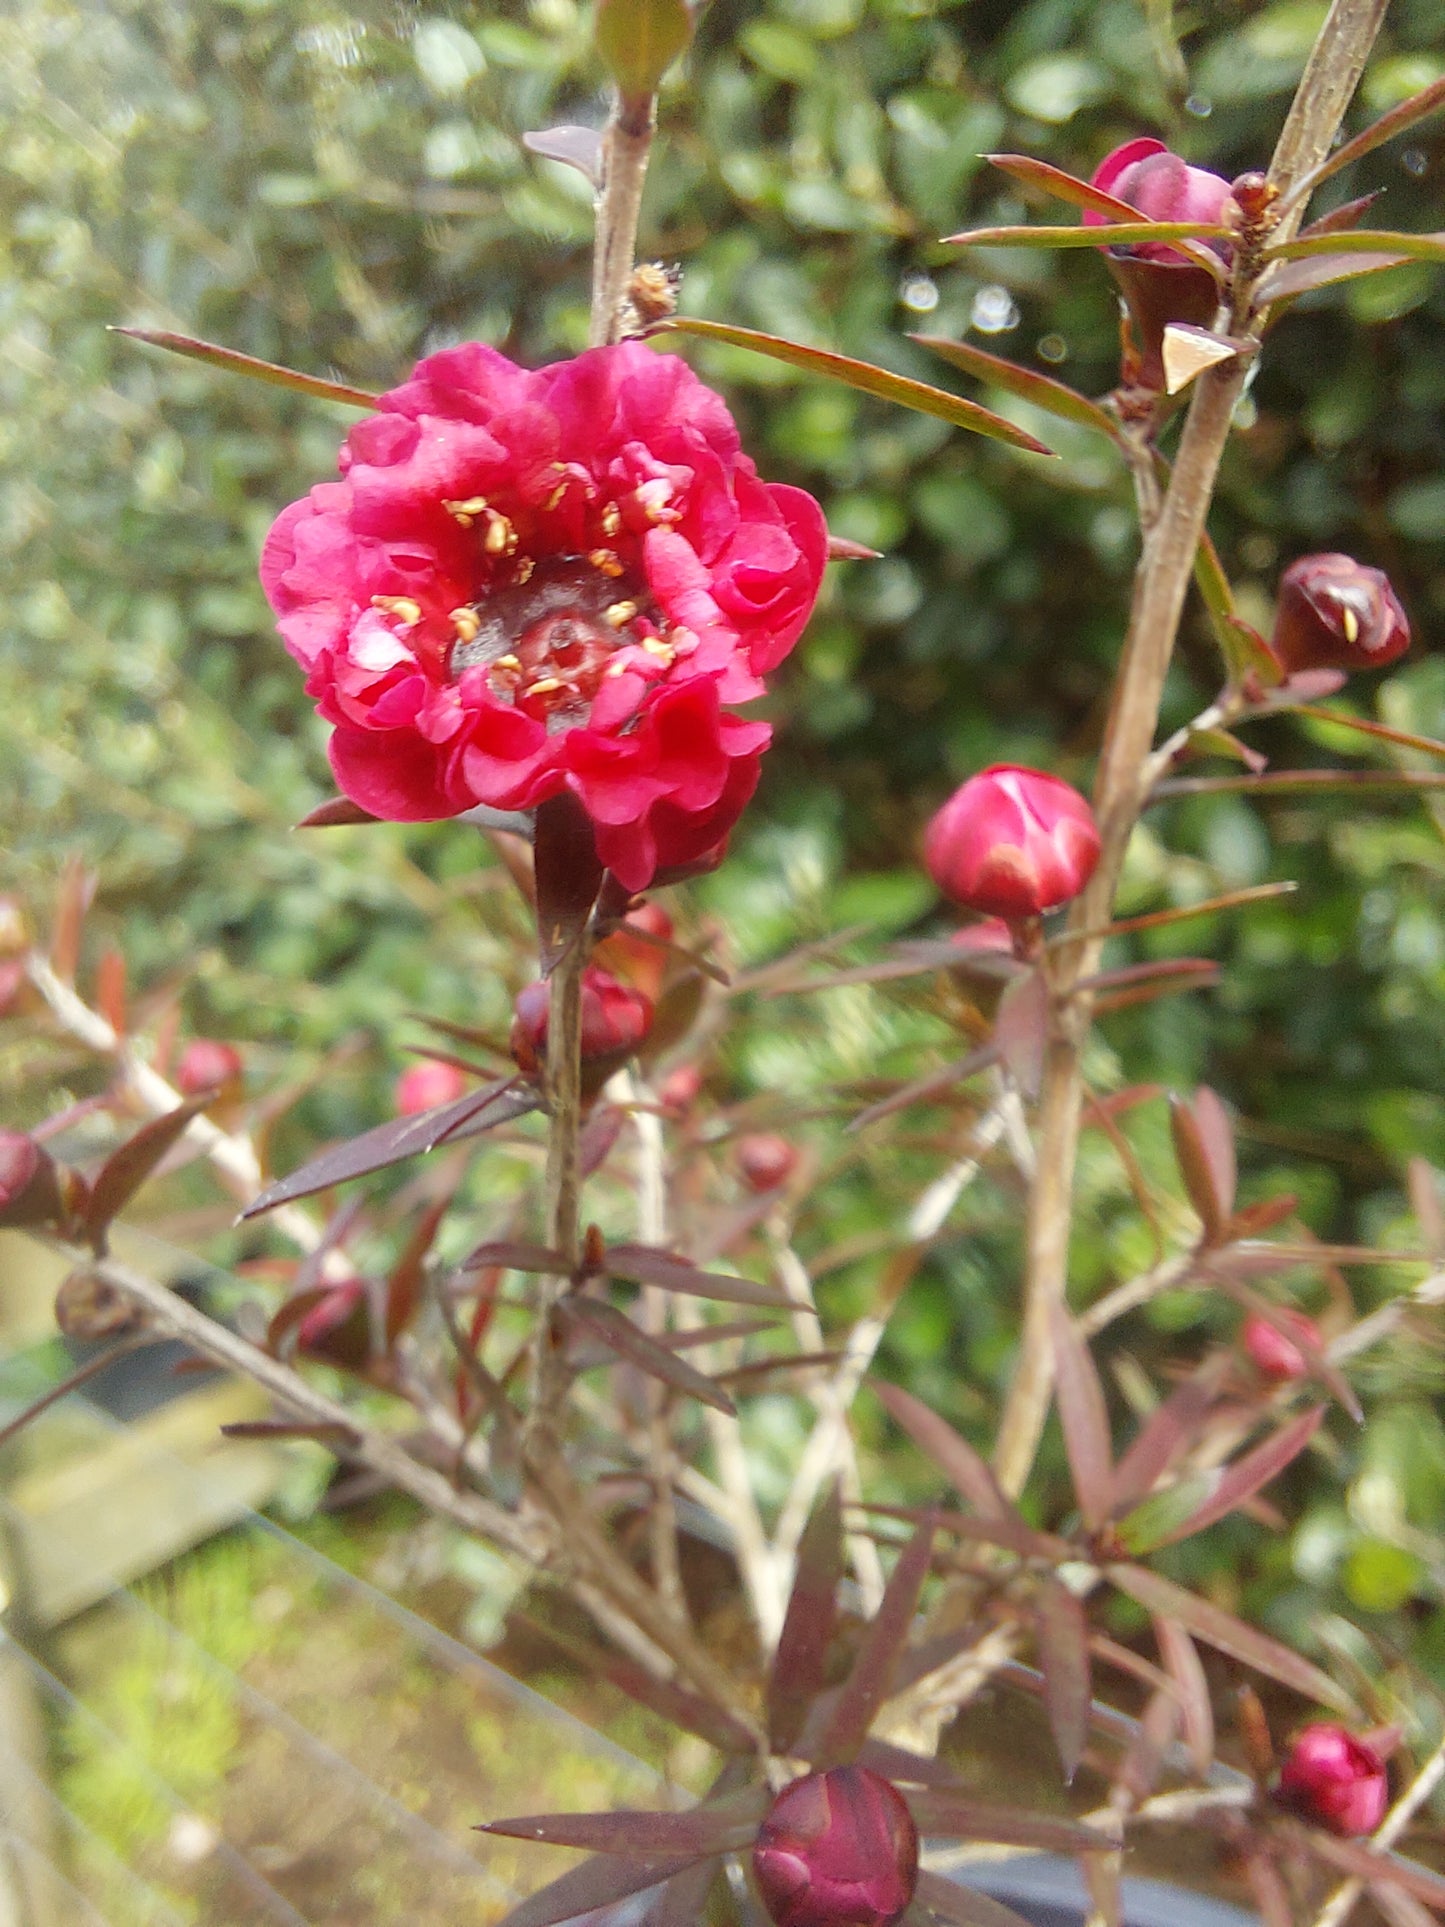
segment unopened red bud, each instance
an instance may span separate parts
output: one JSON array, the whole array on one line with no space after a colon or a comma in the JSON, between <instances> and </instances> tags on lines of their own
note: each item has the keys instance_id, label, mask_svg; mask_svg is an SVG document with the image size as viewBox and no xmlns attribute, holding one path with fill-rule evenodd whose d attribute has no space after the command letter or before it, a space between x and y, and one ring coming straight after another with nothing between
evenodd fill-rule
<instances>
[{"instance_id":1,"label":"unopened red bud","mask_svg":"<svg viewBox=\"0 0 1445 1927\"><path fill-rule=\"evenodd\" d=\"M1245 1351L1262 1376L1273 1381L1283 1382L1302 1378L1308 1374L1309 1366L1305 1355L1287 1333L1257 1313L1246 1318L1241 1335ZM1322 1349L1324 1341L1317 1325L1307 1315L1292 1308L1283 1308L1277 1314L1278 1322L1315 1350Z\"/></svg>"},{"instance_id":2,"label":"unopened red bud","mask_svg":"<svg viewBox=\"0 0 1445 1927\"><path fill-rule=\"evenodd\" d=\"M1231 184L1215 173L1188 165L1155 138L1139 137L1113 150L1096 168L1091 185L1136 209L1146 221L1222 225L1232 204ZM1128 250L1135 258L1188 265L1188 258L1171 244L1141 243ZM1084 209L1084 225L1109 226L1110 217L1098 210Z\"/></svg>"},{"instance_id":3,"label":"unopened red bud","mask_svg":"<svg viewBox=\"0 0 1445 1927\"><path fill-rule=\"evenodd\" d=\"M423 1059L408 1068L398 1079L393 1092L393 1107L399 1116L411 1116L457 1100L464 1095L469 1087L465 1073L455 1065L441 1059Z\"/></svg>"},{"instance_id":4,"label":"unopened red bud","mask_svg":"<svg viewBox=\"0 0 1445 1927\"><path fill-rule=\"evenodd\" d=\"M1298 558L1282 575L1272 647L1289 673L1313 669L1357 670L1384 667L1409 649L1411 634L1407 617L1385 573L1336 552Z\"/></svg>"},{"instance_id":5,"label":"unopened red bud","mask_svg":"<svg viewBox=\"0 0 1445 1927\"><path fill-rule=\"evenodd\" d=\"M60 1218L62 1207L58 1170L46 1149L27 1133L0 1129L0 1225L32 1225L53 1222Z\"/></svg>"},{"instance_id":6,"label":"unopened red bud","mask_svg":"<svg viewBox=\"0 0 1445 1927\"><path fill-rule=\"evenodd\" d=\"M924 853L928 870L941 890L959 905L1011 921L1035 916L1075 897L1090 879L1099 857L1099 837L1089 803L1067 783L1048 774L1017 766L994 766L969 779L932 819L925 837Z\"/></svg>"},{"instance_id":7,"label":"unopened red bud","mask_svg":"<svg viewBox=\"0 0 1445 1927\"><path fill-rule=\"evenodd\" d=\"M187 1097L214 1088L235 1087L243 1076L243 1058L232 1044L198 1037L191 1041L184 1050L176 1074L177 1087Z\"/></svg>"},{"instance_id":8,"label":"unopened red bud","mask_svg":"<svg viewBox=\"0 0 1445 1927\"><path fill-rule=\"evenodd\" d=\"M684 1064L670 1071L657 1090L658 1103L671 1115L682 1116L689 1110L700 1094L704 1079L701 1071L696 1065Z\"/></svg>"},{"instance_id":9,"label":"unopened red bud","mask_svg":"<svg viewBox=\"0 0 1445 1927\"><path fill-rule=\"evenodd\" d=\"M750 1133L739 1137L736 1146L737 1165L744 1183L753 1191L761 1193L776 1189L786 1184L796 1169L799 1161L799 1151L783 1137L769 1133Z\"/></svg>"},{"instance_id":10,"label":"unopened red bud","mask_svg":"<svg viewBox=\"0 0 1445 1927\"><path fill-rule=\"evenodd\" d=\"M1338 1724L1322 1721L1305 1728L1293 1743L1283 1765L1275 1797L1292 1812L1347 1838L1373 1832L1384 1816L1388 1800L1388 1774L1383 1759L1373 1747Z\"/></svg>"},{"instance_id":11,"label":"unopened red bud","mask_svg":"<svg viewBox=\"0 0 1445 1927\"><path fill-rule=\"evenodd\" d=\"M775 1927L892 1927L910 1906L917 1882L919 1836L903 1797L889 1782L867 1768L846 1765L796 1779L782 1790L761 1824L753 1854L753 1876Z\"/></svg>"},{"instance_id":12,"label":"unopened red bud","mask_svg":"<svg viewBox=\"0 0 1445 1927\"><path fill-rule=\"evenodd\" d=\"M581 1056L584 1063L616 1065L633 1053L649 1034L653 1017L652 1000L596 966L588 966L583 973L581 1005ZM534 1076L545 1062L550 1013L550 981L540 981L526 986L517 997L510 1043L517 1065Z\"/></svg>"}]
</instances>

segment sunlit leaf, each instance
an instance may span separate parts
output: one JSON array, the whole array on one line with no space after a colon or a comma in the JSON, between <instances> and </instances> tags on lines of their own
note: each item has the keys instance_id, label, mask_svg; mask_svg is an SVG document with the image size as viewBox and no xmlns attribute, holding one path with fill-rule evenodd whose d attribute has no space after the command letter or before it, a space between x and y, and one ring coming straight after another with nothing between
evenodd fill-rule
<instances>
[{"instance_id":1,"label":"sunlit leaf","mask_svg":"<svg viewBox=\"0 0 1445 1927\"><path fill-rule=\"evenodd\" d=\"M1045 1704L1065 1783L1072 1783L1088 1738L1092 1695L1087 1616L1082 1602L1057 1578L1049 1575L1041 1582L1036 1599L1038 1618L1038 1647L1045 1684Z\"/></svg>"},{"instance_id":2,"label":"sunlit leaf","mask_svg":"<svg viewBox=\"0 0 1445 1927\"><path fill-rule=\"evenodd\" d=\"M1431 115L1445 108L1445 79L1438 79L1385 113L1358 135L1343 143L1312 171L1302 186L1306 192L1313 192L1321 183Z\"/></svg>"},{"instance_id":3,"label":"sunlit leaf","mask_svg":"<svg viewBox=\"0 0 1445 1927\"><path fill-rule=\"evenodd\" d=\"M948 392L844 355L791 342L770 334L680 315L666 324L669 329L761 353L809 373L836 380L861 391L1032 453L1051 455L1055 452L1018 426L980 406Z\"/></svg>"},{"instance_id":4,"label":"sunlit leaf","mask_svg":"<svg viewBox=\"0 0 1445 1927\"><path fill-rule=\"evenodd\" d=\"M382 399L378 394L293 370L217 345L169 331L117 326L110 331L232 373L314 397L364 409L375 409Z\"/></svg>"},{"instance_id":5,"label":"sunlit leaf","mask_svg":"<svg viewBox=\"0 0 1445 1927\"><path fill-rule=\"evenodd\" d=\"M1045 195L1109 215L1114 222L1137 223L1140 211L1128 203L1034 156L1014 154L990 154L983 157L993 166L1024 185L1035 189Z\"/></svg>"},{"instance_id":6,"label":"sunlit leaf","mask_svg":"<svg viewBox=\"0 0 1445 1927\"><path fill-rule=\"evenodd\" d=\"M1117 442L1119 426L1103 407L1052 378L992 354L967 342L922 333L909 335L910 340L936 354L954 366L1059 417L1093 429Z\"/></svg>"},{"instance_id":7,"label":"sunlit leaf","mask_svg":"<svg viewBox=\"0 0 1445 1927\"><path fill-rule=\"evenodd\" d=\"M595 187L601 183L601 136L595 128L573 125L560 125L549 129L524 133L522 137L523 145L536 155L570 167L579 172Z\"/></svg>"},{"instance_id":8,"label":"sunlit leaf","mask_svg":"<svg viewBox=\"0 0 1445 1927\"><path fill-rule=\"evenodd\" d=\"M1294 261L1326 256L1345 256L1357 254L1388 254L1412 260L1445 261L1445 232L1414 234L1358 229L1299 237L1272 247L1266 255L1269 260Z\"/></svg>"},{"instance_id":9,"label":"sunlit leaf","mask_svg":"<svg viewBox=\"0 0 1445 1927\"><path fill-rule=\"evenodd\" d=\"M974 229L943 237L945 244L973 247L1096 248L1172 242L1204 238L1229 238L1229 230L1219 225L1195 222L1153 222L1137 220L1102 226L1002 226Z\"/></svg>"},{"instance_id":10,"label":"sunlit leaf","mask_svg":"<svg viewBox=\"0 0 1445 1927\"><path fill-rule=\"evenodd\" d=\"M794 1582L768 1680L767 1693L769 1739L774 1751L785 1754L797 1739L811 1705L825 1682L827 1656L836 1618L836 1598L844 1561L840 1494L835 1480L825 1489L816 1504L798 1546Z\"/></svg>"},{"instance_id":11,"label":"sunlit leaf","mask_svg":"<svg viewBox=\"0 0 1445 1927\"><path fill-rule=\"evenodd\" d=\"M1150 1414L1119 1461L1114 1474L1115 1505L1120 1509L1130 1508L1150 1492L1156 1483L1198 1440L1206 1418L1219 1395L1222 1365L1203 1369L1181 1383Z\"/></svg>"}]
</instances>

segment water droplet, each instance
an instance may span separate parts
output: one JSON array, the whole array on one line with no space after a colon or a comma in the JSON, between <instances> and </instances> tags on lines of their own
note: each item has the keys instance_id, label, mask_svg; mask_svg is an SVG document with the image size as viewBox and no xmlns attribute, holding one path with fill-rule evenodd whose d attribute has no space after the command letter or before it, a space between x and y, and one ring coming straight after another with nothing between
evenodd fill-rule
<instances>
[{"instance_id":1,"label":"water droplet","mask_svg":"<svg viewBox=\"0 0 1445 1927\"><path fill-rule=\"evenodd\" d=\"M900 285L899 298L904 306L917 313L930 313L937 307L940 299L938 288L932 278L925 274L913 274L904 277Z\"/></svg>"},{"instance_id":2,"label":"water droplet","mask_svg":"<svg viewBox=\"0 0 1445 1927\"><path fill-rule=\"evenodd\" d=\"M1008 290L1002 286L994 284L979 289L973 299L970 316L970 326L981 334L992 334L1006 332L1016 327L1020 320L1020 312Z\"/></svg>"},{"instance_id":3,"label":"water droplet","mask_svg":"<svg viewBox=\"0 0 1445 1927\"><path fill-rule=\"evenodd\" d=\"M1186 112L1200 119L1208 118L1213 112L1213 103L1211 97L1203 93L1193 93L1187 97L1184 104Z\"/></svg>"},{"instance_id":4,"label":"water droplet","mask_svg":"<svg viewBox=\"0 0 1445 1927\"><path fill-rule=\"evenodd\" d=\"M1056 333L1051 333L1041 337L1037 344L1037 353L1042 360L1052 364L1062 363L1068 356L1068 345L1064 337Z\"/></svg>"},{"instance_id":5,"label":"water droplet","mask_svg":"<svg viewBox=\"0 0 1445 1927\"><path fill-rule=\"evenodd\" d=\"M1258 407L1253 397L1246 394L1241 396L1235 407L1232 418L1235 427L1242 431L1252 429L1258 423Z\"/></svg>"},{"instance_id":6,"label":"water droplet","mask_svg":"<svg viewBox=\"0 0 1445 1927\"><path fill-rule=\"evenodd\" d=\"M1425 151L1412 147L1404 150L1400 156L1400 162L1405 171L1415 178L1420 178L1427 172L1429 165L1429 156Z\"/></svg>"}]
</instances>

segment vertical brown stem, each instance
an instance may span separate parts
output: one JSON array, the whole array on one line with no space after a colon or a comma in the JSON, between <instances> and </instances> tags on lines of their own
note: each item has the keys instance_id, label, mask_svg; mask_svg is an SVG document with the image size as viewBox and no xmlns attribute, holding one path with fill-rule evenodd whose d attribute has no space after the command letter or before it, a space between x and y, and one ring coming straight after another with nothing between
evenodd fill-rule
<instances>
[{"instance_id":1,"label":"vertical brown stem","mask_svg":"<svg viewBox=\"0 0 1445 1927\"><path fill-rule=\"evenodd\" d=\"M598 203L589 346L603 345L618 339L621 309L634 264L642 195L655 126L655 98L650 96L641 101L619 101L604 132L602 148L602 181Z\"/></svg>"},{"instance_id":2,"label":"vertical brown stem","mask_svg":"<svg viewBox=\"0 0 1445 1927\"><path fill-rule=\"evenodd\" d=\"M1070 912L1070 931L1099 928L1110 918L1126 848L1146 796L1141 773L1156 733L1160 701L1215 480L1247 369L1239 360L1206 372L1197 384L1169 488L1156 520L1147 528L1134 582L1130 619L1096 775L1094 805L1102 846L1097 872ZM1053 1307L1064 1302L1082 1094L1081 1059L1091 1020L1090 1000L1074 987L1097 968L1102 939L1065 946L1055 971L1053 1020L1038 1122L1038 1163L1028 1211L1025 1310L1020 1360L1007 1398L995 1453L995 1469L1006 1491L1017 1494L1029 1476L1048 1409L1054 1373L1049 1327ZM1327 155L1380 26L1388 0L1335 0L1312 54L1272 161L1271 179L1282 188L1299 179Z\"/></svg>"}]
</instances>

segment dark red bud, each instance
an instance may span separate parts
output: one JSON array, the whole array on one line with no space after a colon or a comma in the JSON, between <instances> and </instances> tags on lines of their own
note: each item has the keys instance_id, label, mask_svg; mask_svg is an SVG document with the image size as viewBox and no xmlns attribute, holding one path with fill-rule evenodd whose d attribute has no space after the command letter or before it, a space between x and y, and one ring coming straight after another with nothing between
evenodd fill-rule
<instances>
[{"instance_id":1,"label":"dark red bud","mask_svg":"<svg viewBox=\"0 0 1445 1927\"><path fill-rule=\"evenodd\" d=\"M176 1080L178 1089L188 1097L213 1088L235 1087L241 1081L244 1066L240 1052L232 1044L198 1037L186 1046L177 1069Z\"/></svg>"},{"instance_id":2,"label":"dark red bud","mask_svg":"<svg viewBox=\"0 0 1445 1927\"><path fill-rule=\"evenodd\" d=\"M411 1116L457 1100L465 1094L469 1086L465 1073L457 1066L440 1059L422 1059L402 1073L394 1087L393 1102L396 1113L401 1116Z\"/></svg>"},{"instance_id":3,"label":"dark red bud","mask_svg":"<svg viewBox=\"0 0 1445 1927\"><path fill-rule=\"evenodd\" d=\"M1372 1833L1383 1818L1388 1801L1388 1777L1384 1761L1373 1747L1334 1722L1320 1722L1306 1727L1294 1741L1285 1760L1275 1792L1276 1799L1294 1813L1346 1838Z\"/></svg>"},{"instance_id":4,"label":"dark red bud","mask_svg":"<svg viewBox=\"0 0 1445 1927\"><path fill-rule=\"evenodd\" d=\"M958 905L1010 921L1035 916L1075 897L1090 879L1099 857L1099 837L1088 801L1066 783L1042 772L1015 766L994 766L969 779L932 819L925 836L924 854L927 868L940 889Z\"/></svg>"},{"instance_id":5,"label":"dark red bud","mask_svg":"<svg viewBox=\"0 0 1445 1927\"><path fill-rule=\"evenodd\" d=\"M33 1225L56 1222L62 1214L59 1173L47 1151L30 1134L0 1129L0 1225Z\"/></svg>"},{"instance_id":6,"label":"dark red bud","mask_svg":"<svg viewBox=\"0 0 1445 1927\"><path fill-rule=\"evenodd\" d=\"M596 1068L614 1068L631 1055L646 1038L652 1026L653 1006L651 999L597 967L589 965L582 975L581 1057ZM550 1002L550 981L539 981L526 986L517 996L510 1042L514 1059L528 1075L537 1075L545 1062Z\"/></svg>"},{"instance_id":7,"label":"dark red bud","mask_svg":"<svg viewBox=\"0 0 1445 1927\"><path fill-rule=\"evenodd\" d=\"M1231 184L1212 172L1189 165L1154 138L1140 137L1113 150L1096 168L1091 185L1136 209L1146 221L1224 225L1233 202ZM1127 250L1137 258L1187 264L1187 257L1167 243L1144 243ZM1108 226L1110 217L1098 210L1084 209L1084 225Z\"/></svg>"},{"instance_id":8,"label":"dark red bud","mask_svg":"<svg viewBox=\"0 0 1445 1927\"><path fill-rule=\"evenodd\" d=\"M303 1354L347 1369L358 1370L365 1366L371 1356L372 1336L367 1290L364 1280L354 1279L339 1283L314 1305L296 1327L296 1348Z\"/></svg>"},{"instance_id":9,"label":"dark red bud","mask_svg":"<svg viewBox=\"0 0 1445 1927\"><path fill-rule=\"evenodd\" d=\"M753 1191L763 1193L785 1185L796 1169L799 1161L799 1151L780 1135L768 1133L750 1133L739 1137L736 1146L737 1165L744 1183Z\"/></svg>"},{"instance_id":10,"label":"dark red bud","mask_svg":"<svg viewBox=\"0 0 1445 1927\"><path fill-rule=\"evenodd\" d=\"M1272 647L1288 672L1323 669L1353 670L1379 668L1395 660L1410 647L1409 621L1386 575L1343 554L1323 553L1297 559L1282 575Z\"/></svg>"},{"instance_id":11,"label":"dark red bud","mask_svg":"<svg viewBox=\"0 0 1445 1927\"><path fill-rule=\"evenodd\" d=\"M1305 1355L1286 1333L1258 1314L1251 1314L1245 1321L1242 1331L1242 1343L1249 1357L1262 1376L1277 1383L1305 1377L1310 1369ZM1292 1308L1283 1308L1277 1315L1282 1324L1316 1350L1322 1349L1324 1341L1318 1326L1307 1315Z\"/></svg>"},{"instance_id":12,"label":"dark red bud","mask_svg":"<svg viewBox=\"0 0 1445 1927\"><path fill-rule=\"evenodd\" d=\"M753 1854L753 1872L766 1909L776 1927L893 1927L912 1902L918 1871L918 1835L904 1799L888 1781L866 1768L846 1765L796 1779L782 1790L761 1824Z\"/></svg>"}]
</instances>

